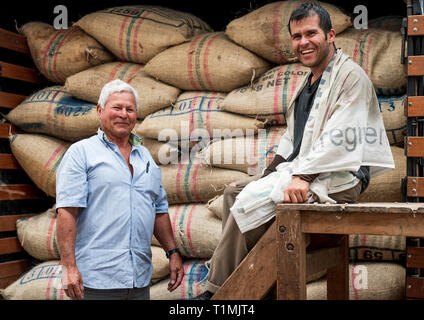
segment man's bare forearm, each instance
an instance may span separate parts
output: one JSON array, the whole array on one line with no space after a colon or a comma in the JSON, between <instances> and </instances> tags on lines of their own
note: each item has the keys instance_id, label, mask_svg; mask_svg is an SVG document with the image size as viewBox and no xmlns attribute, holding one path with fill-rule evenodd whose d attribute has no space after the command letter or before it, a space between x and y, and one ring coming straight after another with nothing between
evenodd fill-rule
<instances>
[{"instance_id":1,"label":"man's bare forearm","mask_svg":"<svg viewBox=\"0 0 424 320\"><path fill-rule=\"evenodd\" d=\"M58 243L61 259L61 264L68 267L76 266L75 253L76 226L76 218L78 214L78 208L58 208L57 225L57 237Z\"/></svg>"},{"instance_id":2,"label":"man's bare forearm","mask_svg":"<svg viewBox=\"0 0 424 320\"><path fill-rule=\"evenodd\" d=\"M177 247L173 234L172 228L169 217L168 213L160 213L156 215L155 220L154 231L154 235L161 245L164 250L168 251Z\"/></svg>"}]
</instances>

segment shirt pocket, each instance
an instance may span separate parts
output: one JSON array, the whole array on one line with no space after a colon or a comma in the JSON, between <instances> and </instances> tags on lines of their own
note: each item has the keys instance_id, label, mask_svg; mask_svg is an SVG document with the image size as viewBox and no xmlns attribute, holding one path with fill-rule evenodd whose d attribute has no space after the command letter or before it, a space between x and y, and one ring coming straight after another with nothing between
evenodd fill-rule
<instances>
[{"instance_id":1,"label":"shirt pocket","mask_svg":"<svg viewBox=\"0 0 424 320\"><path fill-rule=\"evenodd\" d=\"M154 197L154 201L159 196L160 192L160 188L162 183L161 178L161 172L160 168L156 167L151 167L150 171L144 173L145 177L145 179L143 179L143 183L142 187L143 191L148 193L150 194Z\"/></svg>"}]
</instances>

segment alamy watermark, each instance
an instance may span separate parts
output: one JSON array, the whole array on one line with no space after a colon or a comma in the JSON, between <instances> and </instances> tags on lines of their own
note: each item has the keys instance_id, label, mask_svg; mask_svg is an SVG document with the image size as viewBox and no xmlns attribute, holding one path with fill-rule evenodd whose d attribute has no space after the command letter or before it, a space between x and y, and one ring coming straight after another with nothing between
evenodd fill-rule
<instances>
[{"instance_id":1,"label":"alamy watermark","mask_svg":"<svg viewBox=\"0 0 424 320\"><path fill-rule=\"evenodd\" d=\"M54 8L53 13L58 15L54 17L53 25L55 29L68 29L68 8L64 5L56 5ZM364 5L357 5L354 9L354 14L358 15L354 18L353 25L355 29L368 29L368 8Z\"/></svg>"}]
</instances>

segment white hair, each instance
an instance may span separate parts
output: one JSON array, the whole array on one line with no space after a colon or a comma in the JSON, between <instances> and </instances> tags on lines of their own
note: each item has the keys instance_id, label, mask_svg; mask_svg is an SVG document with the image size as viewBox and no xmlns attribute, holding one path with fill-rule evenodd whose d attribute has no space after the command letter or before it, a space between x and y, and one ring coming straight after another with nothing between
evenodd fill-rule
<instances>
[{"instance_id":1,"label":"white hair","mask_svg":"<svg viewBox=\"0 0 424 320\"><path fill-rule=\"evenodd\" d=\"M137 92L132 86L125 82L119 79L115 79L105 84L101 91L99 98L98 103L102 109L104 109L110 95L117 92L123 92L123 91L132 93L135 99L136 107L136 111L138 111L138 94Z\"/></svg>"}]
</instances>

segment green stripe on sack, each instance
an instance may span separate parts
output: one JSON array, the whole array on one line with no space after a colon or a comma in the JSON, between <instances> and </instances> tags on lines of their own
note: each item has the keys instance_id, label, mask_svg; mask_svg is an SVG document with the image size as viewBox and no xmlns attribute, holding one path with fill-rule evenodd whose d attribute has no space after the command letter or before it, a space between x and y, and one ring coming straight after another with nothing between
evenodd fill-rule
<instances>
[{"instance_id":1,"label":"green stripe on sack","mask_svg":"<svg viewBox=\"0 0 424 320\"><path fill-rule=\"evenodd\" d=\"M48 71L50 75L52 78L57 80L60 81L54 74L52 67L52 62L54 58L54 57L57 53L57 49L66 34L66 32L64 32L58 36L54 41L52 45L49 49L47 54L48 58Z\"/></svg>"},{"instance_id":2,"label":"green stripe on sack","mask_svg":"<svg viewBox=\"0 0 424 320\"><path fill-rule=\"evenodd\" d=\"M181 213L180 214L179 224L180 232L179 231L178 236L180 239L181 245L183 250L187 256L190 256L190 252L187 248L187 246L185 242L184 243L184 238L181 236L185 234L185 232L181 232L181 230L184 230L184 225L185 215L188 209L188 205L184 205L184 207Z\"/></svg>"},{"instance_id":3,"label":"green stripe on sack","mask_svg":"<svg viewBox=\"0 0 424 320\"><path fill-rule=\"evenodd\" d=\"M207 88L204 83L202 77L201 70L200 72L201 67L200 58L201 52L203 48L205 43L212 35L208 36L203 36L196 48L195 55L195 63L194 65L198 82L199 82L200 86L203 90L207 90Z\"/></svg>"},{"instance_id":4,"label":"green stripe on sack","mask_svg":"<svg viewBox=\"0 0 424 320\"><path fill-rule=\"evenodd\" d=\"M131 59L131 33L134 25L138 20L140 16L144 11L145 10L141 10L136 16L132 17L130 23L128 27L126 39L126 45L128 61L131 61L132 57Z\"/></svg>"},{"instance_id":5,"label":"green stripe on sack","mask_svg":"<svg viewBox=\"0 0 424 320\"><path fill-rule=\"evenodd\" d=\"M124 80L124 78L126 74L131 66L130 62L129 64L128 62L121 71L118 77L120 80Z\"/></svg>"},{"instance_id":6,"label":"green stripe on sack","mask_svg":"<svg viewBox=\"0 0 424 320\"><path fill-rule=\"evenodd\" d=\"M190 186L189 181L190 171L192 167L192 163L191 160L187 166L185 174L184 183L184 188L186 196L188 201L191 202L192 198L190 192Z\"/></svg>"}]
</instances>

